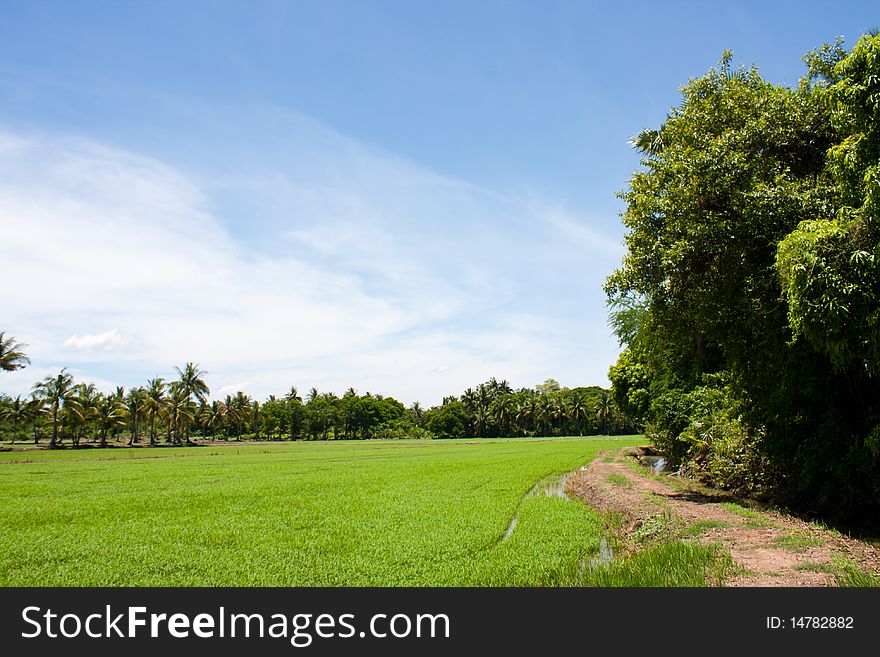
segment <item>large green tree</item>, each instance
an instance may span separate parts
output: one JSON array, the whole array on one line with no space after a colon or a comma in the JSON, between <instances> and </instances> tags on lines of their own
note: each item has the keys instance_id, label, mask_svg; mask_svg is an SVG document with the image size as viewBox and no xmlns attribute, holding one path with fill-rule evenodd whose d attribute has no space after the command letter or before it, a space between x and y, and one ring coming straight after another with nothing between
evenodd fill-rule
<instances>
[{"instance_id":1,"label":"large green tree","mask_svg":"<svg viewBox=\"0 0 880 657\"><path fill-rule=\"evenodd\" d=\"M754 446L771 459L780 477L772 483L792 501L839 510L876 508L880 493L880 449L878 369L880 362L880 287L878 239L880 88L880 39L866 35L849 54L829 45L808 56L809 75L794 89L764 81L755 68L733 69L729 52L717 67L683 87L681 103L658 129L642 131L632 142L643 155L643 169L634 174L624 194L627 255L606 284L616 330L625 348L610 375L620 407L645 419L657 435L673 441L692 434L693 423L725 419L726 440ZM712 440L694 440L677 455L687 459L712 450ZM718 390L719 394L699 393L702 388Z\"/></svg>"}]
</instances>

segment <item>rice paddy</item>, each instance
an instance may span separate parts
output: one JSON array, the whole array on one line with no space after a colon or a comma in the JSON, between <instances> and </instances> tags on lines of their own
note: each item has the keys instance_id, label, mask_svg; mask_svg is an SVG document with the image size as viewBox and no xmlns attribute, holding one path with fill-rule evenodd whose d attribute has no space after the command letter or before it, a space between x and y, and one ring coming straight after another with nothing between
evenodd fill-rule
<instances>
[{"instance_id":1,"label":"rice paddy","mask_svg":"<svg viewBox=\"0 0 880 657\"><path fill-rule=\"evenodd\" d=\"M563 496L527 495L538 481L573 470L595 458L596 451L630 444L634 437L525 440L308 442L212 447L7 452L0 455L0 524L0 585L11 586L550 586L584 583L613 584L615 568L587 569L583 566L599 551L603 519L581 502ZM687 583L692 586L701 576L690 571ZM516 527L505 537L514 517ZM628 573L626 583L639 581ZM676 584L661 577L661 585Z\"/></svg>"}]
</instances>

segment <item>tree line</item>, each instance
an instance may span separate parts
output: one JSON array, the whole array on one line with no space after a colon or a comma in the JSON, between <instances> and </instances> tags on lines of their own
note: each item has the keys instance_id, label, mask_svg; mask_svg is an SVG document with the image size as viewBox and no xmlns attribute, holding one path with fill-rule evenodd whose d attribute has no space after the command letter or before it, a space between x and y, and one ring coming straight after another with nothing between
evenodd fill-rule
<instances>
[{"instance_id":1,"label":"tree line","mask_svg":"<svg viewBox=\"0 0 880 657\"><path fill-rule=\"evenodd\" d=\"M645 130L632 140L644 159L621 196L625 203L626 255L606 284L614 328L624 349L609 374L617 404L661 446L675 466L710 483L861 524L871 518L880 525L880 36L868 33L848 52L839 39L805 55L807 73L795 89L765 81L755 67L735 69L727 52L719 65L682 88L682 99L658 129Z\"/></svg>"},{"instance_id":2,"label":"tree line","mask_svg":"<svg viewBox=\"0 0 880 657\"><path fill-rule=\"evenodd\" d=\"M551 378L535 387L513 390L507 382L494 379L464 391L460 396L447 396L440 405L424 410L417 401L408 407L392 397L369 393L359 394L352 387L340 396L312 388L302 397L294 386L281 396L271 395L261 402L241 391L213 400L204 379L206 372L192 362L176 368L176 378L168 381L157 376L142 386L103 393L92 383L76 382L66 369L35 384L30 396L0 396L0 434L13 442L47 439L49 447L80 446L85 441L105 448L112 441L127 440L128 445L187 445L195 439L222 440L306 440L393 438L450 438L520 436L587 435L631 430L625 417L617 409L610 392L599 387L565 389ZM21 345L0 335L2 369L18 369L28 362Z\"/></svg>"}]
</instances>

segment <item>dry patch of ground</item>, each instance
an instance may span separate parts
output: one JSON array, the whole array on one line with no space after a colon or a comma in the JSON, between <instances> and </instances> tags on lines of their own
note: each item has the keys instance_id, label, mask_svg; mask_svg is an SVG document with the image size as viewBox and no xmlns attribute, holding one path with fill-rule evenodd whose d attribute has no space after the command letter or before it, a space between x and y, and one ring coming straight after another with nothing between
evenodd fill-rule
<instances>
[{"instance_id":1,"label":"dry patch of ground","mask_svg":"<svg viewBox=\"0 0 880 657\"><path fill-rule=\"evenodd\" d=\"M849 564L867 573L880 574L880 550L866 543L792 517L771 511L750 508L736 504L731 496L676 477L652 477L648 470L636 465L635 459L644 448L603 454L568 479L566 491L585 500L593 507L624 519L623 532L633 535L645 527L662 522L672 527L677 535L694 538L705 543L721 543L740 567L739 572L726 582L728 586L834 586L835 574L842 564Z\"/></svg>"}]
</instances>

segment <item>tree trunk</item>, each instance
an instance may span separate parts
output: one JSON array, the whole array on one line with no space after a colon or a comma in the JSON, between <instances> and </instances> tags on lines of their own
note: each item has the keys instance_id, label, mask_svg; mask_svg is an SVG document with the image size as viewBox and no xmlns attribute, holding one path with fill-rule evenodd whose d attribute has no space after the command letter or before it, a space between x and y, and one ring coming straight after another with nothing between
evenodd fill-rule
<instances>
[{"instance_id":1,"label":"tree trunk","mask_svg":"<svg viewBox=\"0 0 880 657\"><path fill-rule=\"evenodd\" d=\"M50 441L50 448L54 448L57 444L58 429L57 412L57 407L53 407L53 426L52 435Z\"/></svg>"}]
</instances>

